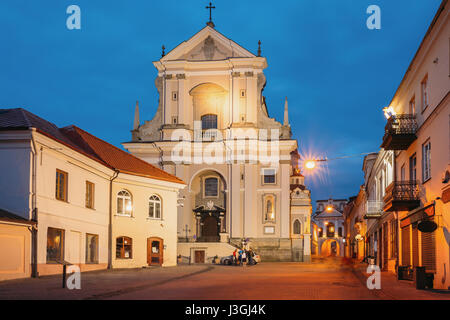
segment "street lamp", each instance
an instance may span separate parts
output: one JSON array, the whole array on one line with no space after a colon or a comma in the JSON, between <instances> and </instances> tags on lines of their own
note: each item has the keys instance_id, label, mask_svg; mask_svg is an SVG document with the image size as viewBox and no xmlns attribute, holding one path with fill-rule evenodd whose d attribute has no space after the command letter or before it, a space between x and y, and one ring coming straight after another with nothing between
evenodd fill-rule
<instances>
[{"instance_id":1,"label":"street lamp","mask_svg":"<svg viewBox=\"0 0 450 320\"><path fill-rule=\"evenodd\" d=\"M391 117L395 117L396 115L396 113L393 107L391 106L383 108L384 116L385 114L386 119L390 119Z\"/></svg>"},{"instance_id":2,"label":"street lamp","mask_svg":"<svg viewBox=\"0 0 450 320\"><path fill-rule=\"evenodd\" d=\"M316 163L319 162L324 162L329 160L327 159L310 159L305 161L305 168L311 170L316 168Z\"/></svg>"},{"instance_id":3,"label":"street lamp","mask_svg":"<svg viewBox=\"0 0 450 320\"><path fill-rule=\"evenodd\" d=\"M305 167L308 169L314 169L316 165L315 162L316 161L310 160L305 163Z\"/></svg>"}]
</instances>

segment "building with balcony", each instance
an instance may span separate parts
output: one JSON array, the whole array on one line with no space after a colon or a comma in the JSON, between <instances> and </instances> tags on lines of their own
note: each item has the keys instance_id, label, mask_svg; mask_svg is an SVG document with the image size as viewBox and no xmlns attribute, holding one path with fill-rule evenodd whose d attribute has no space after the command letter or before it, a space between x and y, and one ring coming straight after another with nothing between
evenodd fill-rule
<instances>
[{"instance_id":1,"label":"building with balcony","mask_svg":"<svg viewBox=\"0 0 450 320\"><path fill-rule=\"evenodd\" d=\"M386 210L386 205L385 201L390 195L389 191L392 187L394 179L394 151L381 149L378 153L371 154L366 156L363 162L365 202L365 209L364 218L366 222L366 233L365 237L366 245L366 256L372 258L374 263L384 270L396 271L397 261L397 247L398 221L395 213Z\"/></svg>"},{"instance_id":2,"label":"building with balcony","mask_svg":"<svg viewBox=\"0 0 450 320\"><path fill-rule=\"evenodd\" d=\"M389 252L398 251L397 264L401 273L413 280L417 267L424 267L430 278L434 278L433 283L435 288L446 289L450 287L450 178L450 93L449 39L450 29L448 0L443 0L389 105L388 119L382 144L383 148L394 152L394 181L388 184L383 199L384 215L390 215L396 219L398 233L392 241L398 239L397 248L390 250L387 244ZM383 226L375 238L392 240L384 230L385 222L378 220ZM381 257L385 260L386 252L383 245Z\"/></svg>"}]
</instances>

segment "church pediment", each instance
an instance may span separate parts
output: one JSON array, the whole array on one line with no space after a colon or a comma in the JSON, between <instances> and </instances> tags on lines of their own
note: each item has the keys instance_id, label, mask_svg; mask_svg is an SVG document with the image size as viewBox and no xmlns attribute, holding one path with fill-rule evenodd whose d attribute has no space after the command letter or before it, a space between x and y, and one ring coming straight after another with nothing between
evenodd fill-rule
<instances>
[{"instance_id":1,"label":"church pediment","mask_svg":"<svg viewBox=\"0 0 450 320\"><path fill-rule=\"evenodd\" d=\"M213 28L207 26L188 40L180 44L161 59L161 62L177 60L198 61L206 61L223 60L229 58L250 58L255 57L255 55L224 36Z\"/></svg>"}]
</instances>

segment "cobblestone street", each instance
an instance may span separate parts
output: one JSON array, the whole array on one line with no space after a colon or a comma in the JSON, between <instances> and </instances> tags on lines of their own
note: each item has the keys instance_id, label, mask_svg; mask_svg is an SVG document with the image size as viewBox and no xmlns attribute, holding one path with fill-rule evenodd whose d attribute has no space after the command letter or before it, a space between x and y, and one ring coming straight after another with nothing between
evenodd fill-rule
<instances>
[{"instance_id":1,"label":"cobblestone street","mask_svg":"<svg viewBox=\"0 0 450 320\"><path fill-rule=\"evenodd\" d=\"M168 300L172 299L193 300L215 300L219 299L232 300L320 300L324 299L339 300L356 299L360 300L387 299L450 299L449 292L420 291L415 289L412 283L396 280L394 275L382 273L381 290L368 290L365 285L366 279L362 266L350 264L344 260L336 258L315 259L311 264L287 263L263 263L256 266L246 267L198 265L169 268L122 270L83 273L81 279L81 290L61 289L61 276L53 276L36 279L16 280L0 283L0 299L117 299L121 300L136 299Z\"/></svg>"}]
</instances>

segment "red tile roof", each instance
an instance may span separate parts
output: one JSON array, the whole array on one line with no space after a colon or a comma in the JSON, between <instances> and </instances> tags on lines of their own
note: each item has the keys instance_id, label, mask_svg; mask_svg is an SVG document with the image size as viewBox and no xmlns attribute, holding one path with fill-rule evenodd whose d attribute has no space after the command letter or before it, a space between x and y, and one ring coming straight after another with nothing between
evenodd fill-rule
<instances>
[{"instance_id":1,"label":"red tile roof","mask_svg":"<svg viewBox=\"0 0 450 320\"><path fill-rule=\"evenodd\" d=\"M65 135L69 137L71 141L77 144L79 148L98 159L121 172L148 177L156 179L185 184L182 180L122 150L73 125L71 126L60 129Z\"/></svg>"},{"instance_id":2,"label":"red tile roof","mask_svg":"<svg viewBox=\"0 0 450 320\"><path fill-rule=\"evenodd\" d=\"M53 139L58 141L106 166L124 173L156 179L171 182L185 184L182 180L114 146L73 125L63 128L59 128L55 125L21 108L15 109L0 109L0 130L20 130L34 128L39 132Z\"/></svg>"}]
</instances>

